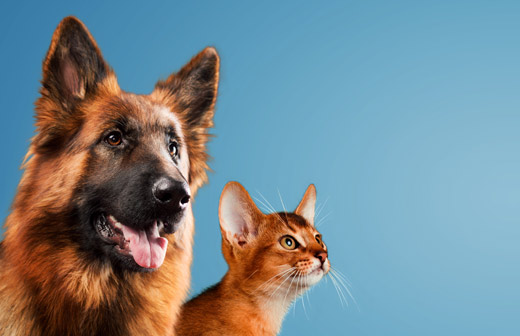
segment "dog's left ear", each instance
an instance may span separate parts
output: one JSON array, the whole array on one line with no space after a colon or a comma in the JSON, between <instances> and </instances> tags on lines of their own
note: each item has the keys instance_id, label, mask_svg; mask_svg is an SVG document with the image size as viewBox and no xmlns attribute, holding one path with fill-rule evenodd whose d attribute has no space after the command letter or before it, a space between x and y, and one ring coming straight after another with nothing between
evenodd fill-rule
<instances>
[{"instance_id":1,"label":"dog's left ear","mask_svg":"<svg viewBox=\"0 0 520 336\"><path fill-rule=\"evenodd\" d=\"M219 75L219 57L217 51L209 46L197 55L177 73L172 74L164 81L159 81L156 85L154 93L163 97L164 101L181 120L184 128L187 141L190 164L189 182L192 190L197 190L207 179L206 171L208 168L207 161L209 156L206 152L206 144L210 136L208 131L213 125L214 108L217 95Z\"/></svg>"},{"instance_id":2,"label":"dog's left ear","mask_svg":"<svg viewBox=\"0 0 520 336\"><path fill-rule=\"evenodd\" d=\"M86 27L80 20L74 17L66 17L60 23L53 34L51 44L43 63L42 86L40 90L41 96L36 103L36 118L37 134L32 141L36 151L41 153L54 151L65 143L79 125L81 114L78 110L79 104L95 92L99 85L112 71L104 60L95 41Z\"/></svg>"}]
</instances>

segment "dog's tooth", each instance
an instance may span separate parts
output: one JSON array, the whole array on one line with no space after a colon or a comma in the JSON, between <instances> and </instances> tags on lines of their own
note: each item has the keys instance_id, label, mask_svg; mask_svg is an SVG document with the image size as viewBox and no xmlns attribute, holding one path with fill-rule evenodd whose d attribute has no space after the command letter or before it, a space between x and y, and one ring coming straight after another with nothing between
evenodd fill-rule
<instances>
[{"instance_id":1,"label":"dog's tooth","mask_svg":"<svg viewBox=\"0 0 520 336\"><path fill-rule=\"evenodd\" d=\"M123 223L118 222L112 215L109 216L109 220L113 225L113 226L117 228L121 228L122 224Z\"/></svg>"},{"instance_id":2,"label":"dog's tooth","mask_svg":"<svg viewBox=\"0 0 520 336\"><path fill-rule=\"evenodd\" d=\"M164 224L162 220L157 220L159 221L156 221L157 226L159 231L160 231L164 228Z\"/></svg>"},{"instance_id":3,"label":"dog's tooth","mask_svg":"<svg viewBox=\"0 0 520 336\"><path fill-rule=\"evenodd\" d=\"M115 222L114 225L114 227L122 230L122 224L118 222Z\"/></svg>"}]
</instances>

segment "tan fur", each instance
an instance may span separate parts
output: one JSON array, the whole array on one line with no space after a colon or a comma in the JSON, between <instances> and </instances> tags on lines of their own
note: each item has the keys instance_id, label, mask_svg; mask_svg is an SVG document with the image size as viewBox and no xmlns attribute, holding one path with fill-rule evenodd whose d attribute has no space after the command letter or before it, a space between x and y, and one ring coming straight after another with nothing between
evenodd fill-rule
<instances>
[{"instance_id":1,"label":"tan fur","mask_svg":"<svg viewBox=\"0 0 520 336\"><path fill-rule=\"evenodd\" d=\"M93 48L101 59L101 54L90 34L78 19L70 17L62 21L55 32L44 65L41 95L36 104L36 119L37 133L32 142L23 167L24 171L12 208L5 225L5 239L0 246L0 335L93 335L119 324L126 335L172 335L174 323L189 287L194 218L189 206L181 230L167 237L169 242L164 263L158 270L150 273L127 272L116 273L109 262L87 262L85 255L73 238L63 234L71 229L64 215L70 208L74 192L85 176L91 174L93 168L88 148L100 135L103 125L110 116L124 114L144 127L155 122L167 122L160 111L169 110L181 126L185 136L184 156L191 158L178 168L189 180L192 197L206 180L207 158L205 147L212 122L218 79L218 56L213 48L205 49L178 73L173 75L150 95L135 95L121 90L111 69L106 66L106 77L97 83L92 72L83 73L84 83L71 85L73 98L67 99L58 98L62 93L54 89L56 80L52 77L50 59L57 53L67 53L59 40L70 29L84 30L93 44ZM181 85L184 75L200 65L201 59L214 61L212 83L213 94L196 122L187 123L193 102L186 103L188 93L179 93L176 85ZM120 311L119 316L106 316L110 311ZM62 147L61 139L74 139Z\"/></svg>"},{"instance_id":2,"label":"tan fur","mask_svg":"<svg viewBox=\"0 0 520 336\"><path fill-rule=\"evenodd\" d=\"M235 181L227 184L222 194L219 211L222 233L222 250L230 269L220 283L210 288L184 305L176 329L178 335L184 336L207 335L230 335L269 336L276 335L279 331L285 314L291 303L330 270L330 263L327 257L322 265L316 256L327 251L326 246L315 238L319 234L312 224L314 218L305 219L303 209L315 208L315 186L310 186L295 213L276 213L265 215L260 212L243 187ZM230 210L225 208L224 195L231 193L237 196L232 199L235 207L242 207L243 211L234 212L234 218L241 217L248 227L238 233L228 229L233 226L223 222L233 217L228 215ZM296 238L301 246L293 250L284 249L281 245L281 238L287 235Z\"/></svg>"}]
</instances>

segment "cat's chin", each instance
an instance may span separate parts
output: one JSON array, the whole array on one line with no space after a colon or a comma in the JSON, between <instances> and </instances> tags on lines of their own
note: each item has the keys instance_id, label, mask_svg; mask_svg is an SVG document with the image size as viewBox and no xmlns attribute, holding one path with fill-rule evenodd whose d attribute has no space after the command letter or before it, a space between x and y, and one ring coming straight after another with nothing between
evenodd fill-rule
<instances>
[{"instance_id":1,"label":"cat's chin","mask_svg":"<svg viewBox=\"0 0 520 336\"><path fill-rule=\"evenodd\" d=\"M308 273L304 278L304 283L303 283L306 287L310 287L314 285L320 281L326 273L326 271L321 267L317 267L317 268Z\"/></svg>"}]
</instances>

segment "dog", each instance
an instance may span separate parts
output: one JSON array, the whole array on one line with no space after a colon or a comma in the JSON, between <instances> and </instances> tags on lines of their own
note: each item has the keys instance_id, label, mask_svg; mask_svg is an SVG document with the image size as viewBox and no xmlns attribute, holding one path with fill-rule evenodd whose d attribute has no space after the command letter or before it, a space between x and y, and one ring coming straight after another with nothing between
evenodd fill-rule
<instances>
[{"instance_id":1,"label":"dog","mask_svg":"<svg viewBox=\"0 0 520 336\"><path fill-rule=\"evenodd\" d=\"M194 220L191 205L194 194L207 181L208 157L206 147L213 118L219 78L219 56L214 48L207 47L176 73L157 83L151 95L137 95L120 90L113 70L106 63L95 41L83 23L74 17L67 17L58 25L43 63L41 95L36 102L36 134L32 139L23 167L24 172L5 225L5 238L0 247L0 335L171 335L179 309L189 290Z\"/></svg>"}]
</instances>

